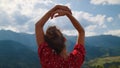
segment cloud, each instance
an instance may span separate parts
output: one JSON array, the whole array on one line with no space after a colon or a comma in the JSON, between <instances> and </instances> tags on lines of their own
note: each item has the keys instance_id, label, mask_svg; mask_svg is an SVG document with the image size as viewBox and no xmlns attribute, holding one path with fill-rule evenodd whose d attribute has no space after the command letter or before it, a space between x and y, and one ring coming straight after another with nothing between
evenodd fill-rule
<instances>
[{"instance_id":1,"label":"cloud","mask_svg":"<svg viewBox=\"0 0 120 68\"><path fill-rule=\"evenodd\" d=\"M79 33L75 30L63 30L62 33L69 36L77 36L78 34Z\"/></svg>"},{"instance_id":2,"label":"cloud","mask_svg":"<svg viewBox=\"0 0 120 68\"><path fill-rule=\"evenodd\" d=\"M99 14L95 16L91 15L87 17L86 15L85 19L93 23L98 23L99 25L103 25L104 24L106 15L101 15Z\"/></svg>"},{"instance_id":3,"label":"cloud","mask_svg":"<svg viewBox=\"0 0 120 68\"><path fill-rule=\"evenodd\" d=\"M85 19L83 20L87 20L87 21L92 23L93 24L103 25L106 19L106 15L99 14L95 15L94 15L90 13L81 11L79 12L76 11L75 13L75 17L80 20ZM89 24L88 22L87 24Z\"/></svg>"},{"instance_id":4,"label":"cloud","mask_svg":"<svg viewBox=\"0 0 120 68\"><path fill-rule=\"evenodd\" d=\"M118 18L120 19L120 14L118 14Z\"/></svg>"},{"instance_id":5,"label":"cloud","mask_svg":"<svg viewBox=\"0 0 120 68\"><path fill-rule=\"evenodd\" d=\"M2 29L7 30L11 30L15 32L19 32L20 31L16 28L9 25L7 26L0 26L0 30L4 30Z\"/></svg>"},{"instance_id":6,"label":"cloud","mask_svg":"<svg viewBox=\"0 0 120 68\"><path fill-rule=\"evenodd\" d=\"M0 20L1 18L0 23L0 29L10 30L18 32L33 33L34 33L34 26L37 21L50 9L55 5L58 4L58 3L51 0L45 0L47 1L41 0L24 0L24 3L23 0L0 0ZM71 26L67 25L69 21L70 20L66 20L68 19L64 17L63 18L59 18L53 22L49 21L47 21L52 23L50 24L58 23L56 24L61 25L60 27L64 29L64 28L67 29L71 29ZM69 7L72 5L69 3L64 4ZM61 4L60 2L59 4ZM49 25L48 23L47 25Z\"/></svg>"},{"instance_id":7,"label":"cloud","mask_svg":"<svg viewBox=\"0 0 120 68\"><path fill-rule=\"evenodd\" d=\"M85 30L90 31L94 31L95 28L97 28L97 25L91 25L87 27L86 26Z\"/></svg>"},{"instance_id":8,"label":"cloud","mask_svg":"<svg viewBox=\"0 0 120 68\"><path fill-rule=\"evenodd\" d=\"M119 36L120 38L120 29L116 29L118 30L108 30L110 31L103 33L106 35L110 35Z\"/></svg>"},{"instance_id":9,"label":"cloud","mask_svg":"<svg viewBox=\"0 0 120 68\"><path fill-rule=\"evenodd\" d=\"M0 11L0 26L5 26L9 24L11 24L12 21L14 21L12 17L7 14L6 12L2 11Z\"/></svg>"},{"instance_id":10,"label":"cloud","mask_svg":"<svg viewBox=\"0 0 120 68\"><path fill-rule=\"evenodd\" d=\"M71 8L71 4L70 3L67 3L64 5L68 7Z\"/></svg>"},{"instance_id":11,"label":"cloud","mask_svg":"<svg viewBox=\"0 0 120 68\"><path fill-rule=\"evenodd\" d=\"M23 0L0 0L0 29L10 30L18 32L33 33L34 33L34 26L37 21L50 9L55 5L58 4L63 4L71 8L71 5L75 5L68 2L65 3L56 1L48 0L24 0L24 3ZM107 27L106 22L113 22L113 17L108 17L107 15L103 14L96 14L83 11L79 11L75 10L72 9L73 15L80 23L85 29L86 33L86 36L90 36L97 35L97 32L94 31L99 28L102 30L102 28L106 28ZM49 19L49 20L47 24L46 24L44 28L46 29L48 26L55 25L65 34L70 35L77 35L77 32L71 22L68 18L64 16L65 17L60 17L52 19L53 20ZM120 19L120 14L118 16Z\"/></svg>"},{"instance_id":12,"label":"cloud","mask_svg":"<svg viewBox=\"0 0 120 68\"><path fill-rule=\"evenodd\" d=\"M81 11L73 11L73 15L80 23L84 28L85 29L87 33L86 32L86 36L90 36L95 35L97 34L93 31L97 30L98 31L102 29L103 27L103 29L107 27L105 23L106 22L110 22L114 19L112 17L108 17L105 15L100 14L94 15L90 13ZM57 17L59 18L55 18L49 21L51 23L47 23L47 24L46 28L48 26L55 25L63 31L63 33L67 34L68 35L73 35L71 34L76 35L77 35L76 32L73 31L73 29L75 29L70 20L66 17Z\"/></svg>"},{"instance_id":13,"label":"cloud","mask_svg":"<svg viewBox=\"0 0 120 68\"><path fill-rule=\"evenodd\" d=\"M45 0L24 0L24 3L23 0L0 0L0 9L4 11L9 14L12 14L17 11L20 11L21 14L29 16L33 13L37 11L36 10L38 11L40 9L46 9L50 8L54 5L56 4L52 1L50 0L43 1Z\"/></svg>"},{"instance_id":14,"label":"cloud","mask_svg":"<svg viewBox=\"0 0 120 68\"><path fill-rule=\"evenodd\" d=\"M2 29L7 30L11 30L17 32L23 32L21 31L25 32L26 31L22 31L27 29L25 27L27 26L24 24L20 25L21 23L18 24L14 18L14 17L11 16L5 12L1 11L0 12L0 16L1 14L0 19L1 19L0 22L0 31ZM21 17L20 16L20 18L21 18ZM18 20L17 19L17 21L18 21ZM21 21L21 20L20 19L20 21Z\"/></svg>"},{"instance_id":15,"label":"cloud","mask_svg":"<svg viewBox=\"0 0 120 68\"><path fill-rule=\"evenodd\" d=\"M14 12L14 14L12 16L14 19L16 23L16 24L21 25L23 25L28 22L31 18L27 16L23 15L18 11Z\"/></svg>"},{"instance_id":16,"label":"cloud","mask_svg":"<svg viewBox=\"0 0 120 68\"><path fill-rule=\"evenodd\" d=\"M91 0L90 3L96 5L102 5L100 4L105 5L107 4L108 5L119 5L120 4L120 0Z\"/></svg>"},{"instance_id":17,"label":"cloud","mask_svg":"<svg viewBox=\"0 0 120 68\"><path fill-rule=\"evenodd\" d=\"M91 28L92 28L93 31L93 27L95 29L100 28L100 29L104 28L108 28L107 27L106 23L111 22L113 21L113 17L108 17L107 15L103 14L97 14L95 15L87 12L81 11L74 11L74 13L73 13L76 18L83 26L83 27L87 30Z\"/></svg>"},{"instance_id":18,"label":"cloud","mask_svg":"<svg viewBox=\"0 0 120 68\"><path fill-rule=\"evenodd\" d=\"M112 22L113 20L113 18L112 17L108 17L107 20L108 22Z\"/></svg>"},{"instance_id":19,"label":"cloud","mask_svg":"<svg viewBox=\"0 0 120 68\"><path fill-rule=\"evenodd\" d=\"M78 34L77 30L73 29L75 30L63 30L62 33L69 36L78 36ZM91 36L96 36L98 34L93 31L85 31L85 35L86 37Z\"/></svg>"},{"instance_id":20,"label":"cloud","mask_svg":"<svg viewBox=\"0 0 120 68\"><path fill-rule=\"evenodd\" d=\"M85 34L85 36L89 37L87 36L93 36L97 35L95 32L91 31L86 31Z\"/></svg>"},{"instance_id":21,"label":"cloud","mask_svg":"<svg viewBox=\"0 0 120 68\"><path fill-rule=\"evenodd\" d=\"M49 0L50 1L38 0L25 0L23 3L23 0L11 0L13 1L7 0L0 0L0 20L1 18L0 23L0 29L11 30L17 32L21 32L34 33L34 26L37 20L38 21L43 15L43 13L44 15L47 10L48 12L48 8L49 8L55 4L53 1ZM36 5L37 4L42 4L40 8L36 8L35 4Z\"/></svg>"}]
</instances>

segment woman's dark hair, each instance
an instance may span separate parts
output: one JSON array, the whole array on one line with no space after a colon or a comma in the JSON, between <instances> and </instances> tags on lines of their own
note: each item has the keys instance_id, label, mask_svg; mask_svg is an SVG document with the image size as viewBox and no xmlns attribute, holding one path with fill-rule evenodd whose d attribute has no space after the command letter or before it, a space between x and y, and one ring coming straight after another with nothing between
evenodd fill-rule
<instances>
[{"instance_id":1,"label":"woman's dark hair","mask_svg":"<svg viewBox=\"0 0 120 68\"><path fill-rule=\"evenodd\" d=\"M52 49L54 49L57 54L60 54L62 50L63 50L65 46L64 41L65 43L65 39L63 35L60 31L60 30L55 27L57 26L52 26L48 27L48 28L45 35L45 40Z\"/></svg>"}]
</instances>

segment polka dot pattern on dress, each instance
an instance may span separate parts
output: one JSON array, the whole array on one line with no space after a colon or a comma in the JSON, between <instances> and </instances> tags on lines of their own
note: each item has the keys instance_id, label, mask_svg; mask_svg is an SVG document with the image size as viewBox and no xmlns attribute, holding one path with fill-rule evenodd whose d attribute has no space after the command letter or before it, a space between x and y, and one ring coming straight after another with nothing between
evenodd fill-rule
<instances>
[{"instance_id":1,"label":"polka dot pattern on dress","mask_svg":"<svg viewBox=\"0 0 120 68\"><path fill-rule=\"evenodd\" d=\"M85 49L83 45L80 45L76 44L73 50L69 55L66 61L63 57L59 56L61 55L56 54L54 50L50 48L46 42L45 42L41 44L40 45L38 49L38 53L40 60L40 62L42 66L42 68L80 68L83 63L85 55Z\"/></svg>"}]
</instances>

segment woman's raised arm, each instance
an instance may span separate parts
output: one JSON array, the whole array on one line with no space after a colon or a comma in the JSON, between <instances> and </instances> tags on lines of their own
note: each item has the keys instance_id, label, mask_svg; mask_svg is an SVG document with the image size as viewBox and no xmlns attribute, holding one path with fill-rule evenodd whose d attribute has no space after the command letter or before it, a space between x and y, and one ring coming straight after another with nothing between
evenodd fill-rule
<instances>
[{"instance_id":1,"label":"woman's raised arm","mask_svg":"<svg viewBox=\"0 0 120 68\"><path fill-rule=\"evenodd\" d=\"M38 46L43 42L44 42L44 34L43 27L47 20L50 18L51 12L50 11L46 13L35 25L35 29L36 39Z\"/></svg>"},{"instance_id":2,"label":"woman's raised arm","mask_svg":"<svg viewBox=\"0 0 120 68\"><path fill-rule=\"evenodd\" d=\"M85 32L83 28L80 24L71 14L67 12L66 14L67 16L70 20L75 28L77 29L78 33L78 37L77 44L81 44L84 45Z\"/></svg>"},{"instance_id":3,"label":"woman's raised arm","mask_svg":"<svg viewBox=\"0 0 120 68\"><path fill-rule=\"evenodd\" d=\"M54 7L45 14L35 25L35 30L36 38L38 46L43 42L45 41L44 38L44 34L43 27L44 25L50 17L53 18L54 14L53 12L59 9L67 11L71 13L71 11L65 6L59 5L57 5Z\"/></svg>"}]
</instances>

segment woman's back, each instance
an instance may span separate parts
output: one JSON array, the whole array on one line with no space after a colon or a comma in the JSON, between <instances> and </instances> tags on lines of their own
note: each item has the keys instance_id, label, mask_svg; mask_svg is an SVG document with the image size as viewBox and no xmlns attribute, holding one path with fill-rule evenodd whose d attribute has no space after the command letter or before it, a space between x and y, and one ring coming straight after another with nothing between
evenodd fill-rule
<instances>
[{"instance_id":1,"label":"woman's back","mask_svg":"<svg viewBox=\"0 0 120 68\"><path fill-rule=\"evenodd\" d=\"M83 45L78 45L76 44L73 51L70 53L67 59L65 59L59 55L52 49L51 49L47 43L45 42L39 45L41 46L38 48L38 52L40 59L42 67L43 68L80 68L80 67L82 64L84 60L85 53L85 49L84 49Z\"/></svg>"}]
</instances>

